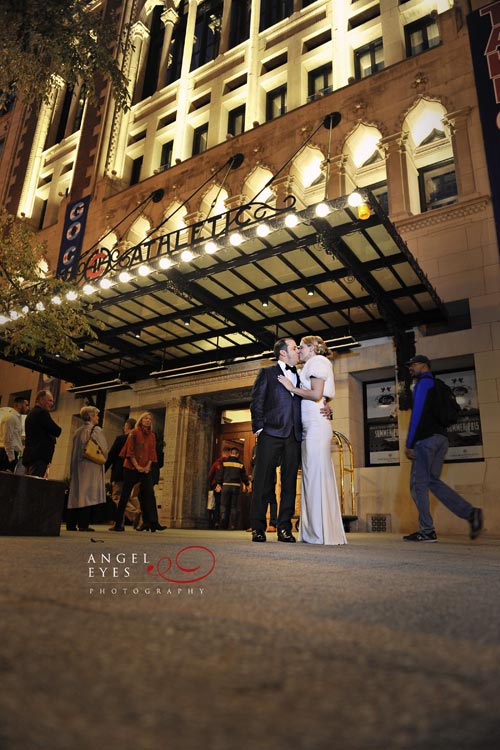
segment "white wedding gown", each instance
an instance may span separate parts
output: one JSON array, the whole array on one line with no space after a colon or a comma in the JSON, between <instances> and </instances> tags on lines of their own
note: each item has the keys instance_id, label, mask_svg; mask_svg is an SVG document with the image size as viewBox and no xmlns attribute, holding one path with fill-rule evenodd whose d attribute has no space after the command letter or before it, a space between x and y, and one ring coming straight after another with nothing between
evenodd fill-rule
<instances>
[{"instance_id":1,"label":"white wedding gown","mask_svg":"<svg viewBox=\"0 0 500 750\"><path fill-rule=\"evenodd\" d=\"M303 430L302 449L302 478L299 541L315 544L338 545L347 543L342 521L340 505L334 468L330 452L332 436L331 422L319 413L324 399L318 402L302 399L301 408ZM332 365L328 359L320 355L316 355L307 361L300 374L301 387L311 389L311 376L317 377L325 381L324 394L325 398L333 398L335 389Z\"/></svg>"}]
</instances>

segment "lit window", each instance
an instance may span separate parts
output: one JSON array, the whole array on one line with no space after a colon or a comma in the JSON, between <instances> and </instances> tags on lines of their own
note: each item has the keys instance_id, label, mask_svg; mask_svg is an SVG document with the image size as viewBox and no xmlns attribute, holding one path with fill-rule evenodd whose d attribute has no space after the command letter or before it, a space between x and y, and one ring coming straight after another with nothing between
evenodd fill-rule
<instances>
[{"instance_id":1,"label":"lit window","mask_svg":"<svg viewBox=\"0 0 500 750\"><path fill-rule=\"evenodd\" d=\"M245 124L245 104L230 111L228 117L228 133L234 136L239 135L244 132Z\"/></svg>"},{"instance_id":2,"label":"lit window","mask_svg":"<svg viewBox=\"0 0 500 750\"><path fill-rule=\"evenodd\" d=\"M316 95L330 93L332 89L332 64L328 62L328 64L318 68L308 73L308 94L309 100L314 99Z\"/></svg>"},{"instance_id":3,"label":"lit window","mask_svg":"<svg viewBox=\"0 0 500 750\"><path fill-rule=\"evenodd\" d=\"M453 160L449 160L440 164L436 164L423 168L419 170L419 187L421 206L422 212L439 208L457 202L457 187L455 170Z\"/></svg>"},{"instance_id":4,"label":"lit window","mask_svg":"<svg viewBox=\"0 0 500 750\"><path fill-rule=\"evenodd\" d=\"M207 123L195 129L193 135L193 142L192 155L200 154L206 150L208 146L208 123Z\"/></svg>"},{"instance_id":5,"label":"lit window","mask_svg":"<svg viewBox=\"0 0 500 750\"><path fill-rule=\"evenodd\" d=\"M438 25L434 19L430 17L424 17L415 22L410 24L405 27L406 52L408 57L417 55L438 45L440 41Z\"/></svg>"},{"instance_id":6,"label":"lit window","mask_svg":"<svg viewBox=\"0 0 500 750\"><path fill-rule=\"evenodd\" d=\"M378 39L354 51L355 78L361 79L369 76L384 68L383 47L382 39Z\"/></svg>"},{"instance_id":7,"label":"lit window","mask_svg":"<svg viewBox=\"0 0 500 750\"><path fill-rule=\"evenodd\" d=\"M266 121L272 120L286 113L287 89L286 84L267 93L266 100Z\"/></svg>"}]
</instances>

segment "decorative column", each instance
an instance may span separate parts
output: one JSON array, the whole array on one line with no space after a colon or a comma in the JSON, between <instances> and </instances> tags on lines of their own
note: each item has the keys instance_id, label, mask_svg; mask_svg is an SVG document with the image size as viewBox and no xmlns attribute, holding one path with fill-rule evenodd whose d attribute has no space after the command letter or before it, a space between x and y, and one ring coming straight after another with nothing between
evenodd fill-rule
<instances>
[{"instance_id":1,"label":"decorative column","mask_svg":"<svg viewBox=\"0 0 500 750\"><path fill-rule=\"evenodd\" d=\"M330 165L330 170L327 188L327 195L330 200L340 197L350 192L350 186L347 185L347 174L346 165L348 160L348 156L342 153L340 156L331 158Z\"/></svg>"},{"instance_id":2,"label":"decorative column","mask_svg":"<svg viewBox=\"0 0 500 750\"><path fill-rule=\"evenodd\" d=\"M115 108L111 130L108 143L108 151L105 169L105 174L118 180L122 178L128 132L129 112L124 112ZM149 31L140 20L134 26L132 30L132 39L133 51L128 64L124 64L124 72L128 80L128 88L131 100L134 91L140 83L138 79L138 73L140 66L144 42L149 36Z\"/></svg>"},{"instance_id":3,"label":"decorative column","mask_svg":"<svg viewBox=\"0 0 500 750\"><path fill-rule=\"evenodd\" d=\"M278 209L286 206L285 199L288 195L293 195L293 185L296 178L292 175L287 175L273 181L272 185L270 186L276 198L276 208Z\"/></svg>"},{"instance_id":4,"label":"decorative column","mask_svg":"<svg viewBox=\"0 0 500 750\"><path fill-rule=\"evenodd\" d=\"M159 66L158 83L158 89L162 89L166 84L167 71L170 61L170 50L173 32L173 30L179 18L178 13L176 12L172 2L168 2L171 7L169 7L161 14L161 20L165 27L164 37Z\"/></svg>"},{"instance_id":5,"label":"decorative column","mask_svg":"<svg viewBox=\"0 0 500 750\"><path fill-rule=\"evenodd\" d=\"M211 445L213 429L213 411L200 401L189 396L176 396L168 398L166 405L165 442L163 475L164 481L162 506L164 510L162 517L171 528L200 528L205 526L207 521L206 507L208 486L207 476L211 458Z\"/></svg>"},{"instance_id":6,"label":"decorative column","mask_svg":"<svg viewBox=\"0 0 500 750\"><path fill-rule=\"evenodd\" d=\"M38 182L39 174L43 159L43 153L50 125L57 102L60 93L65 84L64 80L56 75L52 75L51 84L48 103L42 105L41 112L38 120L30 154L24 183L19 204L18 214L28 217L32 216Z\"/></svg>"},{"instance_id":7,"label":"decorative column","mask_svg":"<svg viewBox=\"0 0 500 750\"><path fill-rule=\"evenodd\" d=\"M443 120L443 124L449 127L451 136L458 193L459 199L464 198L468 198L477 195L468 130L468 122L472 107L467 107L448 114Z\"/></svg>"},{"instance_id":8,"label":"decorative column","mask_svg":"<svg viewBox=\"0 0 500 750\"><path fill-rule=\"evenodd\" d=\"M390 214L392 220L405 218L411 215L411 206L409 186L409 178L408 157L406 149L406 142L408 138L408 133L404 132L400 132L381 139L380 144L385 151L386 155L386 168Z\"/></svg>"},{"instance_id":9,"label":"decorative column","mask_svg":"<svg viewBox=\"0 0 500 750\"><path fill-rule=\"evenodd\" d=\"M174 138L174 158L179 158L184 159L191 157L191 140L185 136L188 126L188 115L193 84L189 75L193 50L197 11L198 4L197 0L189 0L189 7L185 35L185 41L180 75L178 83L177 113L175 137ZM181 145L183 152L178 154L178 149Z\"/></svg>"},{"instance_id":10,"label":"decorative column","mask_svg":"<svg viewBox=\"0 0 500 750\"><path fill-rule=\"evenodd\" d=\"M228 50L229 44L230 23L231 13L231 0L224 0L223 12L222 19L222 26L220 42L219 54L224 54Z\"/></svg>"}]
</instances>

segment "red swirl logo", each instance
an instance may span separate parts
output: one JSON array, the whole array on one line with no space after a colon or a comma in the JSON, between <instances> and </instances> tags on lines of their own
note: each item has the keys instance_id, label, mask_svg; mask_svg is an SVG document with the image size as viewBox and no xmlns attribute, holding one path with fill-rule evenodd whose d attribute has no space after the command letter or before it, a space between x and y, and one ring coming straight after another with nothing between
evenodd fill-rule
<instances>
[{"instance_id":1,"label":"red swirl logo","mask_svg":"<svg viewBox=\"0 0 500 750\"><path fill-rule=\"evenodd\" d=\"M167 556L160 557L155 565L150 563L147 567L147 572L149 576L158 577L170 583L182 584L193 583L208 577L213 571L215 567L216 561L215 555L210 549L203 546L195 545L185 547L178 551L175 557L175 562L171 558Z\"/></svg>"}]
</instances>

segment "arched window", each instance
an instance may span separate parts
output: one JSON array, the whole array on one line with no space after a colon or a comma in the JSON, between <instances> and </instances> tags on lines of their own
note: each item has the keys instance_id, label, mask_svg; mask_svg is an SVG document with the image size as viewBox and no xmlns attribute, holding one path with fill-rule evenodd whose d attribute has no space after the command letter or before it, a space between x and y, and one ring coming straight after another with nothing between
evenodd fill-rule
<instances>
[{"instance_id":1,"label":"arched window","mask_svg":"<svg viewBox=\"0 0 500 750\"><path fill-rule=\"evenodd\" d=\"M447 125L445 125L446 109L440 102L421 99L406 116L403 128L408 135L407 145L410 203L413 214L439 208L456 202L458 198L456 177L451 138Z\"/></svg>"},{"instance_id":2,"label":"arched window","mask_svg":"<svg viewBox=\"0 0 500 750\"><path fill-rule=\"evenodd\" d=\"M350 191L356 187L364 187L370 189L377 198L385 212L389 213L386 167L384 154L379 145L382 135L376 127L366 124L360 123L345 141L343 153L346 157L345 169L346 173L346 190Z\"/></svg>"}]
</instances>

